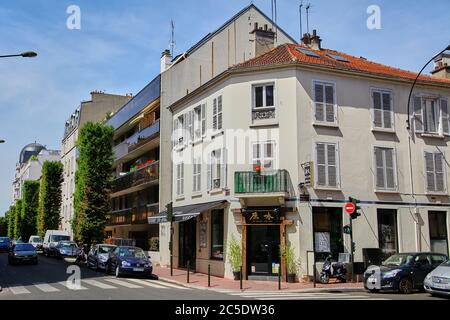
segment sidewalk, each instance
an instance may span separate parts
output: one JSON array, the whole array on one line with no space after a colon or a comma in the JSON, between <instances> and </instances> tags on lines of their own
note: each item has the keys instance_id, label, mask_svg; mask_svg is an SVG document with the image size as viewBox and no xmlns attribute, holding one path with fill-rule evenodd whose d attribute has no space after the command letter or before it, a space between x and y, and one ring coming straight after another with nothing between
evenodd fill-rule
<instances>
[{"instance_id":1,"label":"sidewalk","mask_svg":"<svg viewBox=\"0 0 450 320\"><path fill-rule=\"evenodd\" d=\"M170 268L155 266L153 271L154 275L158 275L160 280L180 285L187 287L205 290L210 290L222 292L240 292L240 281L211 276L211 287L208 288L208 276L205 274L190 272L189 276L190 280L188 285L187 280L187 271L185 270L174 269L172 278L170 275ZM291 292L329 292L333 291L352 292L364 291L363 283L344 283L316 284L316 288L314 288L313 283L292 283L281 282L281 290ZM243 291L262 291L267 292L274 291L278 291L278 282L266 281L244 280L243 283Z\"/></svg>"}]
</instances>

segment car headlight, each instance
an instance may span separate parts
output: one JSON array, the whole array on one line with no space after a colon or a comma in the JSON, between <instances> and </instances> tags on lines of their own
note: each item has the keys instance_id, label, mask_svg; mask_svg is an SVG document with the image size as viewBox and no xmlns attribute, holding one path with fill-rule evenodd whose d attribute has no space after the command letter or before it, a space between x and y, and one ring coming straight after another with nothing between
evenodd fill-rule
<instances>
[{"instance_id":1,"label":"car headlight","mask_svg":"<svg viewBox=\"0 0 450 320\"><path fill-rule=\"evenodd\" d=\"M132 265L126 261L122 261L122 266L124 267L128 267Z\"/></svg>"},{"instance_id":2,"label":"car headlight","mask_svg":"<svg viewBox=\"0 0 450 320\"><path fill-rule=\"evenodd\" d=\"M60 254L64 254L66 252L62 249L59 250Z\"/></svg>"},{"instance_id":3,"label":"car headlight","mask_svg":"<svg viewBox=\"0 0 450 320\"><path fill-rule=\"evenodd\" d=\"M99 256L99 261L103 263L107 262L108 258L105 256Z\"/></svg>"},{"instance_id":4,"label":"car headlight","mask_svg":"<svg viewBox=\"0 0 450 320\"><path fill-rule=\"evenodd\" d=\"M427 275L425 279L425 281L431 281L432 277L431 273Z\"/></svg>"},{"instance_id":5,"label":"car headlight","mask_svg":"<svg viewBox=\"0 0 450 320\"><path fill-rule=\"evenodd\" d=\"M391 278L395 277L398 273L402 271L403 270L397 269L395 270L393 270L383 274L383 277L386 278Z\"/></svg>"}]
</instances>

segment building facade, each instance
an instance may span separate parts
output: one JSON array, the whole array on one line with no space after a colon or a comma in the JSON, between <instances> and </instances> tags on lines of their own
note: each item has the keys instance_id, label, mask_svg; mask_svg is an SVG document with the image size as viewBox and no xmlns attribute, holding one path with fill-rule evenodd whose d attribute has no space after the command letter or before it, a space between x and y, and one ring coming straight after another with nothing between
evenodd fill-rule
<instances>
[{"instance_id":1,"label":"building facade","mask_svg":"<svg viewBox=\"0 0 450 320\"><path fill-rule=\"evenodd\" d=\"M117 244L135 245L149 251L159 251L159 233L158 226L148 224L148 218L159 212L159 170L160 148L160 77L158 76L152 81L107 121L115 128L114 139L114 178L111 197L111 202L112 211L105 231L108 239Z\"/></svg>"},{"instance_id":2,"label":"building facade","mask_svg":"<svg viewBox=\"0 0 450 320\"><path fill-rule=\"evenodd\" d=\"M164 166L173 163L173 169L161 172L162 179L171 170L170 192L175 214L173 255L175 267L186 267L188 262L196 271L206 273L209 264L213 274L232 278L232 269L226 255L226 244L234 237L242 246L244 277L258 279L270 279L280 270L285 274L285 263L282 251L291 245L299 262L299 276L312 276L314 260L321 263L330 252L335 256L351 253L350 237L342 231L350 222L350 216L343 211L349 196L361 200L362 214L353 224L356 262L364 262L366 249L379 249L382 258L397 252L435 251L449 254L449 164L449 116L450 82L442 72L420 78L409 107L408 95L416 74L371 62L366 59L322 48L320 37L315 33L304 37L301 45L289 43L278 45L272 41L275 48L252 59L238 62L181 96L174 94L172 99L164 100L166 81L175 82L175 66L162 74L162 105L171 111L172 133L162 132ZM160 224L161 243L169 243L171 230L164 211L150 221ZM253 22L253 34L268 39L274 34ZM169 264L169 248L161 248L162 263ZM169 159L165 154L168 148L171 154Z\"/></svg>"},{"instance_id":3,"label":"building facade","mask_svg":"<svg viewBox=\"0 0 450 320\"><path fill-rule=\"evenodd\" d=\"M64 167L64 178L62 188L61 225L61 230L67 231L72 234L72 222L74 211L75 174L77 167L77 153L76 142L78 138L79 130L88 122L96 122L104 120L111 114L115 112L130 100L131 96L126 96L107 94L100 92L91 92L91 100L82 102L80 105L66 122L61 151L61 161Z\"/></svg>"}]
</instances>

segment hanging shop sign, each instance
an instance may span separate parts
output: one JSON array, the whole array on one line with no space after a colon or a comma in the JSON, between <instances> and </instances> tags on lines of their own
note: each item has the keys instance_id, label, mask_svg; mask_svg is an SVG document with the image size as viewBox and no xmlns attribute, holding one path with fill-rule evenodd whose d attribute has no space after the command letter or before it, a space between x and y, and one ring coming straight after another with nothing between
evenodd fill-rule
<instances>
[{"instance_id":1,"label":"hanging shop sign","mask_svg":"<svg viewBox=\"0 0 450 320\"><path fill-rule=\"evenodd\" d=\"M313 186L314 177L313 174L313 162L312 161L308 162L301 164L302 169L303 167L305 179L304 184L306 186Z\"/></svg>"},{"instance_id":2,"label":"hanging shop sign","mask_svg":"<svg viewBox=\"0 0 450 320\"><path fill-rule=\"evenodd\" d=\"M271 209L254 209L248 208L250 209L242 209L242 212L245 217L246 223L249 224L267 224L280 223L280 210L279 208Z\"/></svg>"}]
</instances>

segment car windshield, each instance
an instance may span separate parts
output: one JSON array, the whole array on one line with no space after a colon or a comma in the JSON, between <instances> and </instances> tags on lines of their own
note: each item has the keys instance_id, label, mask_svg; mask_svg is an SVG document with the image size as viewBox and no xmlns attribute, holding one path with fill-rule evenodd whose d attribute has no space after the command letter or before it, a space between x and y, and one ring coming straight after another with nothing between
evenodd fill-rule
<instances>
[{"instance_id":1,"label":"car windshield","mask_svg":"<svg viewBox=\"0 0 450 320\"><path fill-rule=\"evenodd\" d=\"M64 248L76 248L77 246L77 244L76 243L64 242L59 244L61 245L60 246Z\"/></svg>"},{"instance_id":2,"label":"car windshield","mask_svg":"<svg viewBox=\"0 0 450 320\"><path fill-rule=\"evenodd\" d=\"M9 243L9 239L7 238L0 238L0 243Z\"/></svg>"},{"instance_id":3,"label":"car windshield","mask_svg":"<svg viewBox=\"0 0 450 320\"><path fill-rule=\"evenodd\" d=\"M382 261L382 265L387 266L391 265L396 266L402 266L410 262L413 258L413 256L412 255L408 255L397 254L393 255L383 262Z\"/></svg>"},{"instance_id":4,"label":"car windshield","mask_svg":"<svg viewBox=\"0 0 450 320\"><path fill-rule=\"evenodd\" d=\"M61 235L53 235L52 234L50 242L51 241L52 242L57 242L66 240L70 240L70 237L69 236Z\"/></svg>"},{"instance_id":5,"label":"car windshield","mask_svg":"<svg viewBox=\"0 0 450 320\"><path fill-rule=\"evenodd\" d=\"M119 255L120 257L129 258L144 258L146 257L142 249L136 248L122 248L121 250L120 248Z\"/></svg>"},{"instance_id":6,"label":"car windshield","mask_svg":"<svg viewBox=\"0 0 450 320\"><path fill-rule=\"evenodd\" d=\"M35 250L33 246L30 244L17 244L14 249L14 251L33 251Z\"/></svg>"},{"instance_id":7,"label":"car windshield","mask_svg":"<svg viewBox=\"0 0 450 320\"><path fill-rule=\"evenodd\" d=\"M98 253L101 254L106 254L111 252L114 248L115 247L109 246L100 246L98 250Z\"/></svg>"},{"instance_id":8,"label":"car windshield","mask_svg":"<svg viewBox=\"0 0 450 320\"><path fill-rule=\"evenodd\" d=\"M31 242L35 243L36 242L42 242L41 238L39 237L32 237L31 240Z\"/></svg>"}]
</instances>

